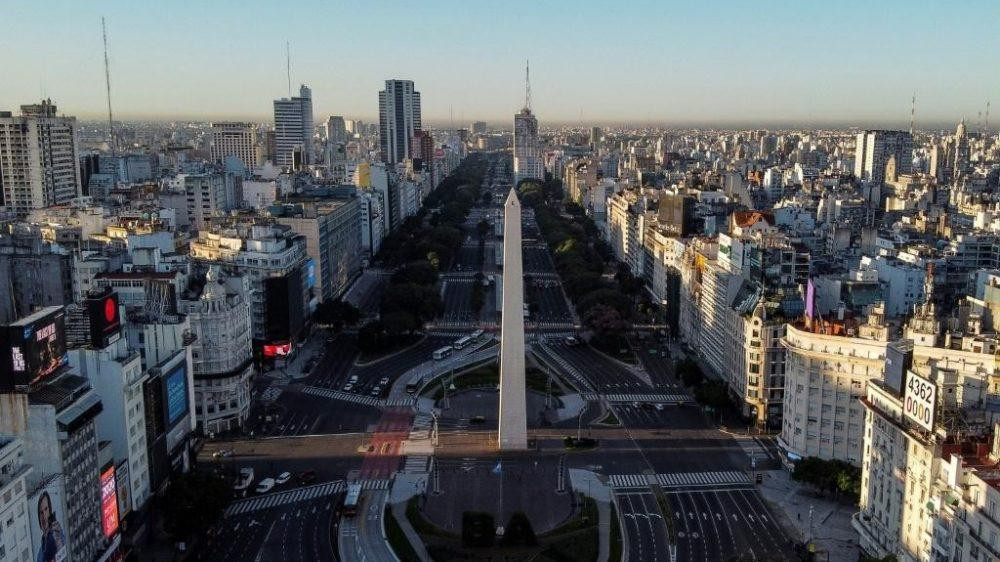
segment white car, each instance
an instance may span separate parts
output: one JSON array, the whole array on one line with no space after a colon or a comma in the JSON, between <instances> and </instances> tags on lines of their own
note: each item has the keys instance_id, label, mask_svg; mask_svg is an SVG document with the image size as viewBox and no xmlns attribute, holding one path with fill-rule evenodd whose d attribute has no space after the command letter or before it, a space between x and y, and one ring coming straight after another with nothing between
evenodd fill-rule
<instances>
[{"instance_id":1,"label":"white car","mask_svg":"<svg viewBox=\"0 0 1000 562\"><path fill-rule=\"evenodd\" d=\"M255 490L259 494L265 493L270 491L275 485L275 480L272 478L266 478L261 480Z\"/></svg>"},{"instance_id":2,"label":"white car","mask_svg":"<svg viewBox=\"0 0 1000 562\"><path fill-rule=\"evenodd\" d=\"M353 388L354 385L352 383L348 383L344 385L343 390L343 391L348 392L350 392Z\"/></svg>"},{"instance_id":3,"label":"white car","mask_svg":"<svg viewBox=\"0 0 1000 562\"><path fill-rule=\"evenodd\" d=\"M291 479L291 473L286 471L281 473L275 480L275 484L284 484Z\"/></svg>"}]
</instances>

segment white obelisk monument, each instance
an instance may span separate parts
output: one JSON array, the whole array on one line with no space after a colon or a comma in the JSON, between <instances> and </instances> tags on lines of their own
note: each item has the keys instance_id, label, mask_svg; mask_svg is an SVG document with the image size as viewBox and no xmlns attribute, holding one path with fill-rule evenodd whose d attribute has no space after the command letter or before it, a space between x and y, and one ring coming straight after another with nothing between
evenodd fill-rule
<instances>
[{"instance_id":1,"label":"white obelisk monument","mask_svg":"<svg viewBox=\"0 0 1000 562\"><path fill-rule=\"evenodd\" d=\"M527 431L524 322L523 311L522 239L521 208L514 189L512 188L504 205L504 224L501 329L499 422L499 450L527 450Z\"/></svg>"}]
</instances>

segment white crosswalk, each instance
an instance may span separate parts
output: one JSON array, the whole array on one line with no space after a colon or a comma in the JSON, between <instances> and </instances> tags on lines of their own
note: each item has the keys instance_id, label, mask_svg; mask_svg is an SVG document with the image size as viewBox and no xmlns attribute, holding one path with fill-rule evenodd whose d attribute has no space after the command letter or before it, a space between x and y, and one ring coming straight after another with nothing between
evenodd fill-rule
<instances>
[{"instance_id":1,"label":"white crosswalk","mask_svg":"<svg viewBox=\"0 0 1000 562\"><path fill-rule=\"evenodd\" d=\"M686 394L608 394L602 396L606 401L612 403L630 403L637 402L660 403L674 403L687 402L692 399ZM601 401L602 395L597 393L584 393L580 395L587 401Z\"/></svg>"},{"instance_id":2,"label":"white crosswalk","mask_svg":"<svg viewBox=\"0 0 1000 562\"><path fill-rule=\"evenodd\" d=\"M375 407L412 407L415 403L415 398L410 397L381 400L372 397L320 387L307 386L302 388L302 392L330 399L350 402Z\"/></svg>"},{"instance_id":3,"label":"white crosswalk","mask_svg":"<svg viewBox=\"0 0 1000 562\"><path fill-rule=\"evenodd\" d=\"M655 479L656 483L665 488L695 488L719 486L745 485L751 483L748 475L741 471L711 471L707 472L692 472L656 474ZM639 474L629 475L609 475L609 485L614 488L644 488L650 486L650 477Z\"/></svg>"},{"instance_id":4,"label":"white crosswalk","mask_svg":"<svg viewBox=\"0 0 1000 562\"><path fill-rule=\"evenodd\" d=\"M268 494L234 502L225 510L225 517L228 517L281 506L335 494L345 489L345 481L339 480L281 492ZM362 487L366 490L388 490L389 480L363 480Z\"/></svg>"},{"instance_id":5,"label":"white crosswalk","mask_svg":"<svg viewBox=\"0 0 1000 562\"><path fill-rule=\"evenodd\" d=\"M406 457L403 469L403 472L410 473L427 473L430 457L427 455L412 455Z\"/></svg>"}]
</instances>

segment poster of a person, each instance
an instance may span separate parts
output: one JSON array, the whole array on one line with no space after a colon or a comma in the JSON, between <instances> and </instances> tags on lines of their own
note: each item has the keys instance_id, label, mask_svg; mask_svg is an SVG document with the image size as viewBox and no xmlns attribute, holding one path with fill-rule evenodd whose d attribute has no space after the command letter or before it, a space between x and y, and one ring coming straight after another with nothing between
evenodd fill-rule
<instances>
[{"instance_id":1,"label":"poster of a person","mask_svg":"<svg viewBox=\"0 0 1000 562\"><path fill-rule=\"evenodd\" d=\"M40 543L37 549L36 562L63 562L66 558L66 536L57 517L50 495L46 492L42 492L38 499L37 506L37 516L38 526L41 532Z\"/></svg>"}]
</instances>

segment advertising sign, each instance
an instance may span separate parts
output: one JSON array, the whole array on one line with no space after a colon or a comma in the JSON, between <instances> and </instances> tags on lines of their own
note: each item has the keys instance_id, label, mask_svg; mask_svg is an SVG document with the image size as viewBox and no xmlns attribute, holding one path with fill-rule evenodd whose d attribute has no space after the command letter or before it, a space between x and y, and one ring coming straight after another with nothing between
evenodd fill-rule
<instances>
[{"instance_id":1,"label":"advertising sign","mask_svg":"<svg viewBox=\"0 0 1000 562\"><path fill-rule=\"evenodd\" d=\"M188 395L186 369L185 365L181 364L173 371L166 376L164 381L165 387L164 395L166 403L167 425L172 427L188 410Z\"/></svg>"},{"instance_id":2,"label":"advertising sign","mask_svg":"<svg viewBox=\"0 0 1000 562\"><path fill-rule=\"evenodd\" d=\"M63 481L60 477L50 481L28 497L28 504L32 546L36 562L62 562L68 559L68 544L65 529L66 522L63 501Z\"/></svg>"},{"instance_id":3,"label":"advertising sign","mask_svg":"<svg viewBox=\"0 0 1000 562\"><path fill-rule=\"evenodd\" d=\"M909 370L904 394L904 416L928 431L932 431L935 418L936 400L936 385L927 379Z\"/></svg>"},{"instance_id":4,"label":"advertising sign","mask_svg":"<svg viewBox=\"0 0 1000 562\"><path fill-rule=\"evenodd\" d=\"M86 305L89 320L91 344L98 349L104 348L118 336L121 326L119 315L118 300L117 294L110 290L96 298L87 298Z\"/></svg>"},{"instance_id":5,"label":"advertising sign","mask_svg":"<svg viewBox=\"0 0 1000 562\"><path fill-rule=\"evenodd\" d=\"M33 315L24 321L9 325L0 332L0 388L7 390L20 386L28 386L43 379L68 362L65 341L65 314L62 307L53 307L47 313Z\"/></svg>"},{"instance_id":6,"label":"advertising sign","mask_svg":"<svg viewBox=\"0 0 1000 562\"><path fill-rule=\"evenodd\" d=\"M120 518L125 518L132 510L132 506L129 476L129 469L127 461L123 461L116 467L116 481L118 504L118 509Z\"/></svg>"},{"instance_id":7,"label":"advertising sign","mask_svg":"<svg viewBox=\"0 0 1000 562\"><path fill-rule=\"evenodd\" d=\"M287 356L291 350L291 343L282 343L280 344L267 344L263 345L263 355L266 357L270 357Z\"/></svg>"},{"instance_id":8,"label":"advertising sign","mask_svg":"<svg viewBox=\"0 0 1000 562\"><path fill-rule=\"evenodd\" d=\"M306 266L307 272L307 286L311 288L315 287L316 277L316 267L314 259L309 259Z\"/></svg>"},{"instance_id":9,"label":"advertising sign","mask_svg":"<svg viewBox=\"0 0 1000 562\"><path fill-rule=\"evenodd\" d=\"M104 535L107 539L111 537L118 531L119 520L117 490L117 484L115 476L115 466L112 464L106 467L101 473L100 478L101 501L102 517L102 526Z\"/></svg>"}]
</instances>

